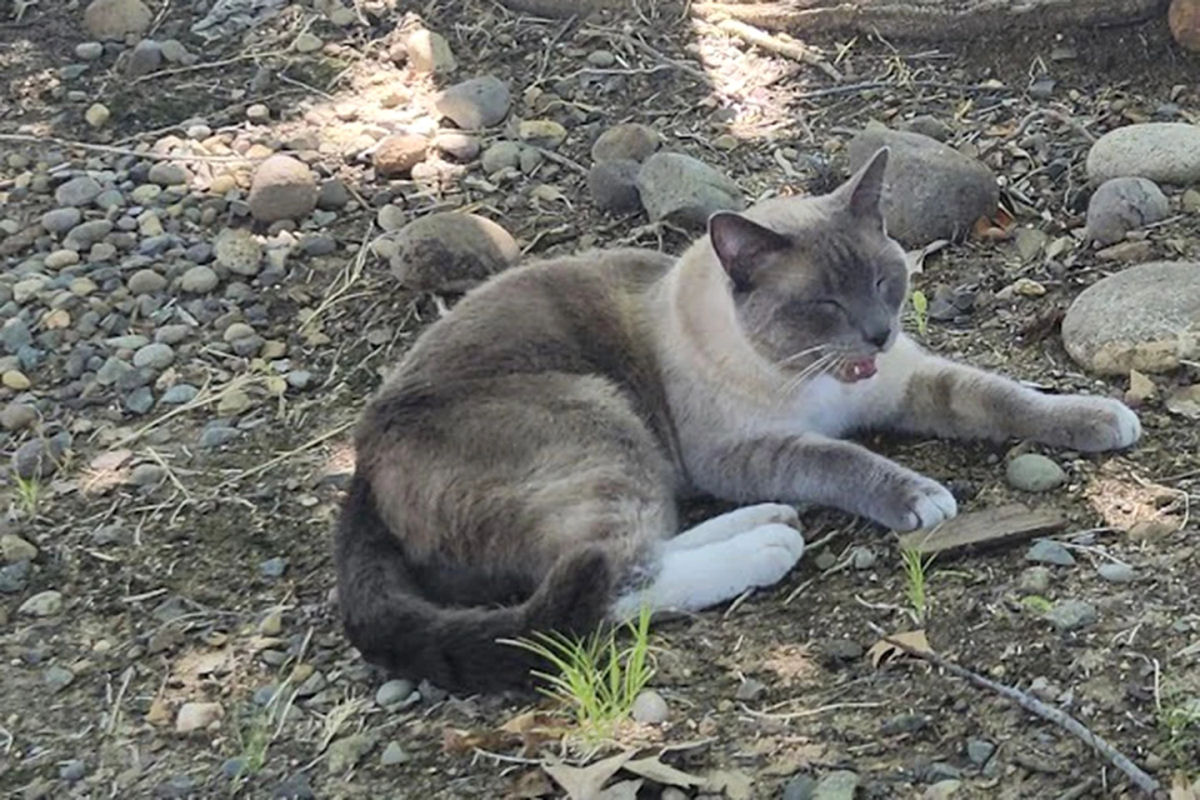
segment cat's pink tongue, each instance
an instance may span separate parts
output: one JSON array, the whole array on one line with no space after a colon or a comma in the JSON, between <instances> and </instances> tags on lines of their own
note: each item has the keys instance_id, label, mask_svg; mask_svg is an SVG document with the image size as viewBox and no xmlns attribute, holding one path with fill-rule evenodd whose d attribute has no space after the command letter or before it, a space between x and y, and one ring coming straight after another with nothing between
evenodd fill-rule
<instances>
[{"instance_id":1,"label":"cat's pink tongue","mask_svg":"<svg viewBox=\"0 0 1200 800\"><path fill-rule=\"evenodd\" d=\"M869 378L876 374L877 371L874 357L867 357L847 362L845 369L845 374L847 379L851 382L857 381Z\"/></svg>"}]
</instances>

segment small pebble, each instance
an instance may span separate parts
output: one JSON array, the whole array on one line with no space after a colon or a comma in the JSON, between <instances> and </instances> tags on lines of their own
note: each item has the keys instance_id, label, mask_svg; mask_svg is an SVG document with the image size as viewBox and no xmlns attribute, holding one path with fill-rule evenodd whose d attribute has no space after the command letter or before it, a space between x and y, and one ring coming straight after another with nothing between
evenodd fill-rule
<instances>
[{"instance_id":1,"label":"small pebble","mask_svg":"<svg viewBox=\"0 0 1200 800\"><path fill-rule=\"evenodd\" d=\"M398 742L392 741L385 748L381 756L381 766L392 766L406 763L412 759L401 747Z\"/></svg>"},{"instance_id":2,"label":"small pebble","mask_svg":"<svg viewBox=\"0 0 1200 800\"><path fill-rule=\"evenodd\" d=\"M263 576L271 578L280 578L284 573L287 566L287 561L285 558L276 556L259 563L259 571Z\"/></svg>"},{"instance_id":3,"label":"small pebble","mask_svg":"<svg viewBox=\"0 0 1200 800\"><path fill-rule=\"evenodd\" d=\"M1084 601L1075 599L1070 599L1055 603L1053 607L1046 613L1046 619L1058 630L1063 632L1075 630L1094 623L1099 617L1094 606Z\"/></svg>"},{"instance_id":4,"label":"small pebble","mask_svg":"<svg viewBox=\"0 0 1200 800\"><path fill-rule=\"evenodd\" d=\"M653 690L643 690L634 700L631 710L631 716L635 721L645 724L659 724L665 722L669 717L669 709L667 704L660 694Z\"/></svg>"},{"instance_id":5,"label":"small pebble","mask_svg":"<svg viewBox=\"0 0 1200 800\"><path fill-rule=\"evenodd\" d=\"M1027 561L1063 566L1074 566L1076 562L1069 550L1063 545L1053 540L1045 539L1040 539L1031 546L1025 557Z\"/></svg>"},{"instance_id":6,"label":"small pebble","mask_svg":"<svg viewBox=\"0 0 1200 800\"><path fill-rule=\"evenodd\" d=\"M100 103L94 103L86 109L84 116L86 123L93 128L102 128L109 120L112 114L107 107Z\"/></svg>"},{"instance_id":7,"label":"small pebble","mask_svg":"<svg viewBox=\"0 0 1200 800\"><path fill-rule=\"evenodd\" d=\"M1119 583L1132 582L1136 577L1135 570L1129 564L1114 562L1107 562L1098 566L1097 571L1102 578L1110 582Z\"/></svg>"},{"instance_id":8,"label":"small pebble","mask_svg":"<svg viewBox=\"0 0 1200 800\"><path fill-rule=\"evenodd\" d=\"M1067 475L1058 464L1045 456L1034 453L1025 453L1009 461L1006 470L1006 479L1012 487L1022 491L1033 492L1044 492L1058 487L1066 482Z\"/></svg>"}]
</instances>

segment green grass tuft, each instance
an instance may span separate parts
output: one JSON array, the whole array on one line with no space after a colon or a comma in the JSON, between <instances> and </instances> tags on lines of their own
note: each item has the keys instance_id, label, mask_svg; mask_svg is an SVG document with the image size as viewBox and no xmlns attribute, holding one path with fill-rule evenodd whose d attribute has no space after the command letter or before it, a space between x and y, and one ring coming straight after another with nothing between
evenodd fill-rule
<instances>
[{"instance_id":1,"label":"green grass tuft","mask_svg":"<svg viewBox=\"0 0 1200 800\"><path fill-rule=\"evenodd\" d=\"M548 670L533 673L544 682L541 692L559 703L572 714L585 740L594 741L612 736L618 724L628 718L635 699L656 672L649 641L650 609L643 606L637 619L622 626L609 627L582 639L574 638L557 633L536 633L527 638L501 641L533 653L548 662ZM631 640L624 644L619 641L623 632Z\"/></svg>"},{"instance_id":2,"label":"green grass tuft","mask_svg":"<svg viewBox=\"0 0 1200 800\"><path fill-rule=\"evenodd\" d=\"M919 335L924 336L927 330L927 315L928 303L927 298L923 291L919 290L912 290L910 298L917 331Z\"/></svg>"},{"instance_id":3,"label":"green grass tuft","mask_svg":"<svg viewBox=\"0 0 1200 800\"><path fill-rule=\"evenodd\" d=\"M14 471L13 475L21 507L27 517L32 518L37 515L39 507L42 487L36 477L24 478Z\"/></svg>"},{"instance_id":4,"label":"green grass tuft","mask_svg":"<svg viewBox=\"0 0 1200 800\"><path fill-rule=\"evenodd\" d=\"M932 554L927 560L922 560L921 554L915 549L905 549L901 554L906 579L905 588L905 595L909 605L907 610L916 625L923 626L929 618L929 598L927 592L927 570L934 560Z\"/></svg>"}]
</instances>

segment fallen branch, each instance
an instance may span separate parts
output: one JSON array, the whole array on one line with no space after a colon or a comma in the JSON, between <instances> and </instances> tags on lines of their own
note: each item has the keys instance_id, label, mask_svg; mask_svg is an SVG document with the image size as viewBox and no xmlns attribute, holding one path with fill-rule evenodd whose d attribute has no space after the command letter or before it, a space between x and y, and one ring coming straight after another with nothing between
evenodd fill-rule
<instances>
[{"instance_id":1,"label":"fallen branch","mask_svg":"<svg viewBox=\"0 0 1200 800\"><path fill-rule=\"evenodd\" d=\"M882 628L868 621L868 626L886 642L910 655L933 664L971 683L1005 697L1031 713L1057 725L1092 747L1112 764L1123 772L1146 794L1156 798L1166 798L1160 784L1104 739L1062 710L1052 707L1013 687L993 681L977 673L960 666L933 652L914 648L902 641L885 634Z\"/></svg>"},{"instance_id":2,"label":"fallen branch","mask_svg":"<svg viewBox=\"0 0 1200 800\"><path fill-rule=\"evenodd\" d=\"M735 36L752 45L772 53L779 55L816 67L838 83L843 82L843 75L819 55L811 50L800 42L784 40L742 21L733 19L724 19L714 25L722 31Z\"/></svg>"}]
</instances>

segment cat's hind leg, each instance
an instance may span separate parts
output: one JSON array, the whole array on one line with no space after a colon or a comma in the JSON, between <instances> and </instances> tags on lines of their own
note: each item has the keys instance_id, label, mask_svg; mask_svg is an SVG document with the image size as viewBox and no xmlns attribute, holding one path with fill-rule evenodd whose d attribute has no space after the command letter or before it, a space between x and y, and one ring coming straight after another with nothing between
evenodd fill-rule
<instances>
[{"instance_id":1,"label":"cat's hind leg","mask_svg":"<svg viewBox=\"0 0 1200 800\"><path fill-rule=\"evenodd\" d=\"M691 549L726 540L767 524L778 523L799 529L798 513L794 507L775 503L763 503L741 507L707 520L667 540L664 544L665 552Z\"/></svg>"},{"instance_id":2,"label":"cat's hind leg","mask_svg":"<svg viewBox=\"0 0 1200 800\"><path fill-rule=\"evenodd\" d=\"M616 620L632 620L645 605L654 613L698 611L737 597L748 589L773 585L781 580L798 562L804 551L804 537L793 527L775 521L723 540L687 549L664 550L658 570L651 584L621 596L611 607L610 616Z\"/></svg>"}]
</instances>

